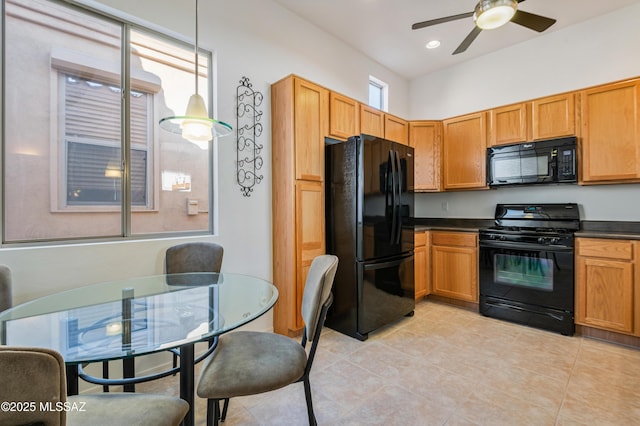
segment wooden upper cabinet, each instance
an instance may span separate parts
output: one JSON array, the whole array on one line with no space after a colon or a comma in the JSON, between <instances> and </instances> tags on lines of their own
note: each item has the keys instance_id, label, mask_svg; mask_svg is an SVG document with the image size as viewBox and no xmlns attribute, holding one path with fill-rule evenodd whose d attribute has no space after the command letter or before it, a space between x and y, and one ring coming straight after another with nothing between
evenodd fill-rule
<instances>
[{"instance_id":1,"label":"wooden upper cabinet","mask_svg":"<svg viewBox=\"0 0 640 426\"><path fill-rule=\"evenodd\" d=\"M409 128L407 121L389 114L384 113L384 138L388 140L400 143L408 146Z\"/></svg>"},{"instance_id":2,"label":"wooden upper cabinet","mask_svg":"<svg viewBox=\"0 0 640 426\"><path fill-rule=\"evenodd\" d=\"M443 121L443 183L444 189L463 189L486 188L486 148L487 144L486 127L486 112L479 112L449 119Z\"/></svg>"},{"instance_id":3,"label":"wooden upper cabinet","mask_svg":"<svg viewBox=\"0 0 640 426\"><path fill-rule=\"evenodd\" d=\"M384 113L381 111L363 104L360 104L360 133L383 138L385 137L384 126Z\"/></svg>"},{"instance_id":4,"label":"wooden upper cabinet","mask_svg":"<svg viewBox=\"0 0 640 426\"><path fill-rule=\"evenodd\" d=\"M519 103L490 110L489 141L489 146L505 145L524 142L530 139L531 128L530 107L528 103Z\"/></svg>"},{"instance_id":5,"label":"wooden upper cabinet","mask_svg":"<svg viewBox=\"0 0 640 426\"><path fill-rule=\"evenodd\" d=\"M579 164L582 171L582 183L612 182L619 181L637 181L640 177L640 80L635 80L601 86L581 91L582 157Z\"/></svg>"},{"instance_id":6,"label":"wooden upper cabinet","mask_svg":"<svg viewBox=\"0 0 640 426\"><path fill-rule=\"evenodd\" d=\"M355 100L331 91L329 97L329 136L332 137L345 140L350 137L360 133L360 104Z\"/></svg>"},{"instance_id":7,"label":"wooden upper cabinet","mask_svg":"<svg viewBox=\"0 0 640 426\"><path fill-rule=\"evenodd\" d=\"M294 95L294 122L295 144L295 175L297 179L316 181L323 181L324 171L324 138L328 133L328 106L329 94L327 89L299 78L295 78Z\"/></svg>"},{"instance_id":8,"label":"wooden upper cabinet","mask_svg":"<svg viewBox=\"0 0 640 426\"><path fill-rule=\"evenodd\" d=\"M532 115L532 140L538 140L554 138L576 135L575 116L575 93L567 93L538 99L531 101Z\"/></svg>"},{"instance_id":9,"label":"wooden upper cabinet","mask_svg":"<svg viewBox=\"0 0 640 426\"><path fill-rule=\"evenodd\" d=\"M441 163L442 123L438 121L414 121L409 123L409 146L414 147L414 191L442 191L441 172Z\"/></svg>"}]
</instances>

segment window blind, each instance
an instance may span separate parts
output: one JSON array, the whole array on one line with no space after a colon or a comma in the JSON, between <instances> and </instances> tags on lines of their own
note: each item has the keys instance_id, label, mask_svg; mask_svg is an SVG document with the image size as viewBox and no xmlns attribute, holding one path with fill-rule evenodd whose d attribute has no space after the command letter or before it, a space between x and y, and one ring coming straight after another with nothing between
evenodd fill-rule
<instances>
[{"instance_id":1,"label":"window blind","mask_svg":"<svg viewBox=\"0 0 640 426\"><path fill-rule=\"evenodd\" d=\"M109 84L70 75L64 75L64 121L66 148L67 174L67 201L68 205L89 204L119 204L121 200L121 180L117 173L120 164L121 116L121 88ZM145 93L132 91L130 104L131 138L131 184L132 204L145 205L147 200L147 149L149 113L148 109L149 95ZM108 168L112 173L107 173Z\"/></svg>"}]
</instances>

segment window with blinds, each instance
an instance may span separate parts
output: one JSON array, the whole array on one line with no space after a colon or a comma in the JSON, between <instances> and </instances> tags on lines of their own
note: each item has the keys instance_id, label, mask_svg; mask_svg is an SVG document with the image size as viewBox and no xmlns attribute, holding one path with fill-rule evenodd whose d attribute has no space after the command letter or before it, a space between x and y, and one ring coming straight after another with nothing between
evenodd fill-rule
<instances>
[{"instance_id":1,"label":"window with blinds","mask_svg":"<svg viewBox=\"0 0 640 426\"><path fill-rule=\"evenodd\" d=\"M64 107L63 122L65 139L66 177L66 205L120 205L121 198L121 88L115 85L68 74L63 74ZM132 90L130 95L131 147L131 205L145 206L148 200L148 166L147 162L150 94Z\"/></svg>"}]
</instances>

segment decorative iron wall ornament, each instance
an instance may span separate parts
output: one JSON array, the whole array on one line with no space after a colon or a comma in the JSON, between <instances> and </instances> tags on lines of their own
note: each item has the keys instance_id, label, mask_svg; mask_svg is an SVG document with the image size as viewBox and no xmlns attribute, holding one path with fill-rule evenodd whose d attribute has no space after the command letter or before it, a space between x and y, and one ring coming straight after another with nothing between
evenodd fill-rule
<instances>
[{"instance_id":1,"label":"decorative iron wall ornament","mask_svg":"<svg viewBox=\"0 0 640 426\"><path fill-rule=\"evenodd\" d=\"M258 173L263 164L263 160L260 154L263 146L257 142L257 138L262 134L263 127L260 121L264 112L258 109L263 101L263 95L259 92L253 89L248 77L244 77L240 80L240 84L237 88L237 168L237 181L244 196L250 196L254 186L262 181L263 175Z\"/></svg>"}]
</instances>

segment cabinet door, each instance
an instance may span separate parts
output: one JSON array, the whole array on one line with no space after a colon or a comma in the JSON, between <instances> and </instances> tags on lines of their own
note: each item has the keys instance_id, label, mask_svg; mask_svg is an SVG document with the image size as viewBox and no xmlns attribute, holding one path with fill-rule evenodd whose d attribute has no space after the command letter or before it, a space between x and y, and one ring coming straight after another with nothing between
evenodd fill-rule
<instances>
[{"instance_id":1,"label":"cabinet door","mask_svg":"<svg viewBox=\"0 0 640 426\"><path fill-rule=\"evenodd\" d=\"M360 107L358 102L352 99L334 92L330 92L329 105L330 120L329 135L336 138L345 140L360 133L359 129L360 125L359 120Z\"/></svg>"},{"instance_id":2,"label":"cabinet door","mask_svg":"<svg viewBox=\"0 0 640 426\"><path fill-rule=\"evenodd\" d=\"M323 181L324 173L324 138L328 131L328 90L298 78L295 81L294 100L295 164L296 179Z\"/></svg>"},{"instance_id":3,"label":"cabinet door","mask_svg":"<svg viewBox=\"0 0 640 426\"><path fill-rule=\"evenodd\" d=\"M408 122L404 120L389 114L384 114L384 137L385 139L400 143L408 146Z\"/></svg>"},{"instance_id":4,"label":"cabinet door","mask_svg":"<svg viewBox=\"0 0 640 426\"><path fill-rule=\"evenodd\" d=\"M429 281L430 270L428 250L429 244L429 232L416 232L414 240L415 241L414 254L414 264L415 270L414 274L415 290L415 297L416 301L420 300L425 296L429 294Z\"/></svg>"},{"instance_id":5,"label":"cabinet door","mask_svg":"<svg viewBox=\"0 0 640 426\"><path fill-rule=\"evenodd\" d=\"M490 133L489 145L491 146L511 144L528 141L529 137L530 118L528 112L529 108L525 102L493 109L490 112Z\"/></svg>"},{"instance_id":6,"label":"cabinet door","mask_svg":"<svg viewBox=\"0 0 640 426\"><path fill-rule=\"evenodd\" d=\"M602 86L581 92L582 122L582 158L580 164L582 168L582 179L583 183L596 182L633 180L640 179L640 82L634 81Z\"/></svg>"},{"instance_id":7,"label":"cabinet door","mask_svg":"<svg viewBox=\"0 0 640 426\"><path fill-rule=\"evenodd\" d=\"M441 130L442 126L441 122L433 121L417 121L409 123L409 145L414 148L414 190L419 191L441 191L442 188L440 168L441 164Z\"/></svg>"},{"instance_id":8,"label":"cabinet door","mask_svg":"<svg viewBox=\"0 0 640 426\"><path fill-rule=\"evenodd\" d=\"M634 283L633 264L629 262L593 258L578 256L576 260L577 267L576 274L576 323L583 325L596 327L618 332L633 333L634 308L633 297Z\"/></svg>"},{"instance_id":9,"label":"cabinet door","mask_svg":"<svg viewBox=\"0 0 640 426\"><path fill-rule=\"evenodd\" d=\"M569 93L533 100L531 104L532 110L532 136L534 140L554 138L575 135L576 131L575 124L575 94Z\"/></svg>"},{"instance_id":10,"label":"cabinet door","mask_svg":"<svg viewBox=\"0 0 640 426\"><path fill-rule=\"evenodd\" d=\"M443 181L444 189L463 189L482 188L486 187L486 116L485 112L480 112L443 121L444 129L443 152Z\"/></svg>"},{"instance_id":11,"label":"cabinet door","mask_svg":"<svg viewBox=\"0 0 640 426\"><path fill-rule=\"evenodd\" d=\"M477 249L466 247L438 246L433 245L431 250L432 274L432 293L442 296L470 302L478 302L478 274Z\"/></svg>"},{"instance_id":12,"label":"cabinet door","mask_svg":"<svg viewBox=\"0 0 640 426\"><path fill-rule=\"evenodd\" d=\"M366 105L360 104L360 129L361 133L382 138L384 138L384 113L381 111Z\"/></svg>"},{"instance_id":13,"label":"cabinet door","mask_svg":"<svg viewBox=\"0 0 640 426\"><path fill-rule=\"evenodd\" d=\"M323 184L319 182L312 182L296 181L296 219L297 271L296 290L293 295L294 299L292 303L291 312L294 317L291 322L300 330L303 326L301 311L301 302L308 271L314 258L325 253L324 200Z\"/></svg>"}]
</instances>

